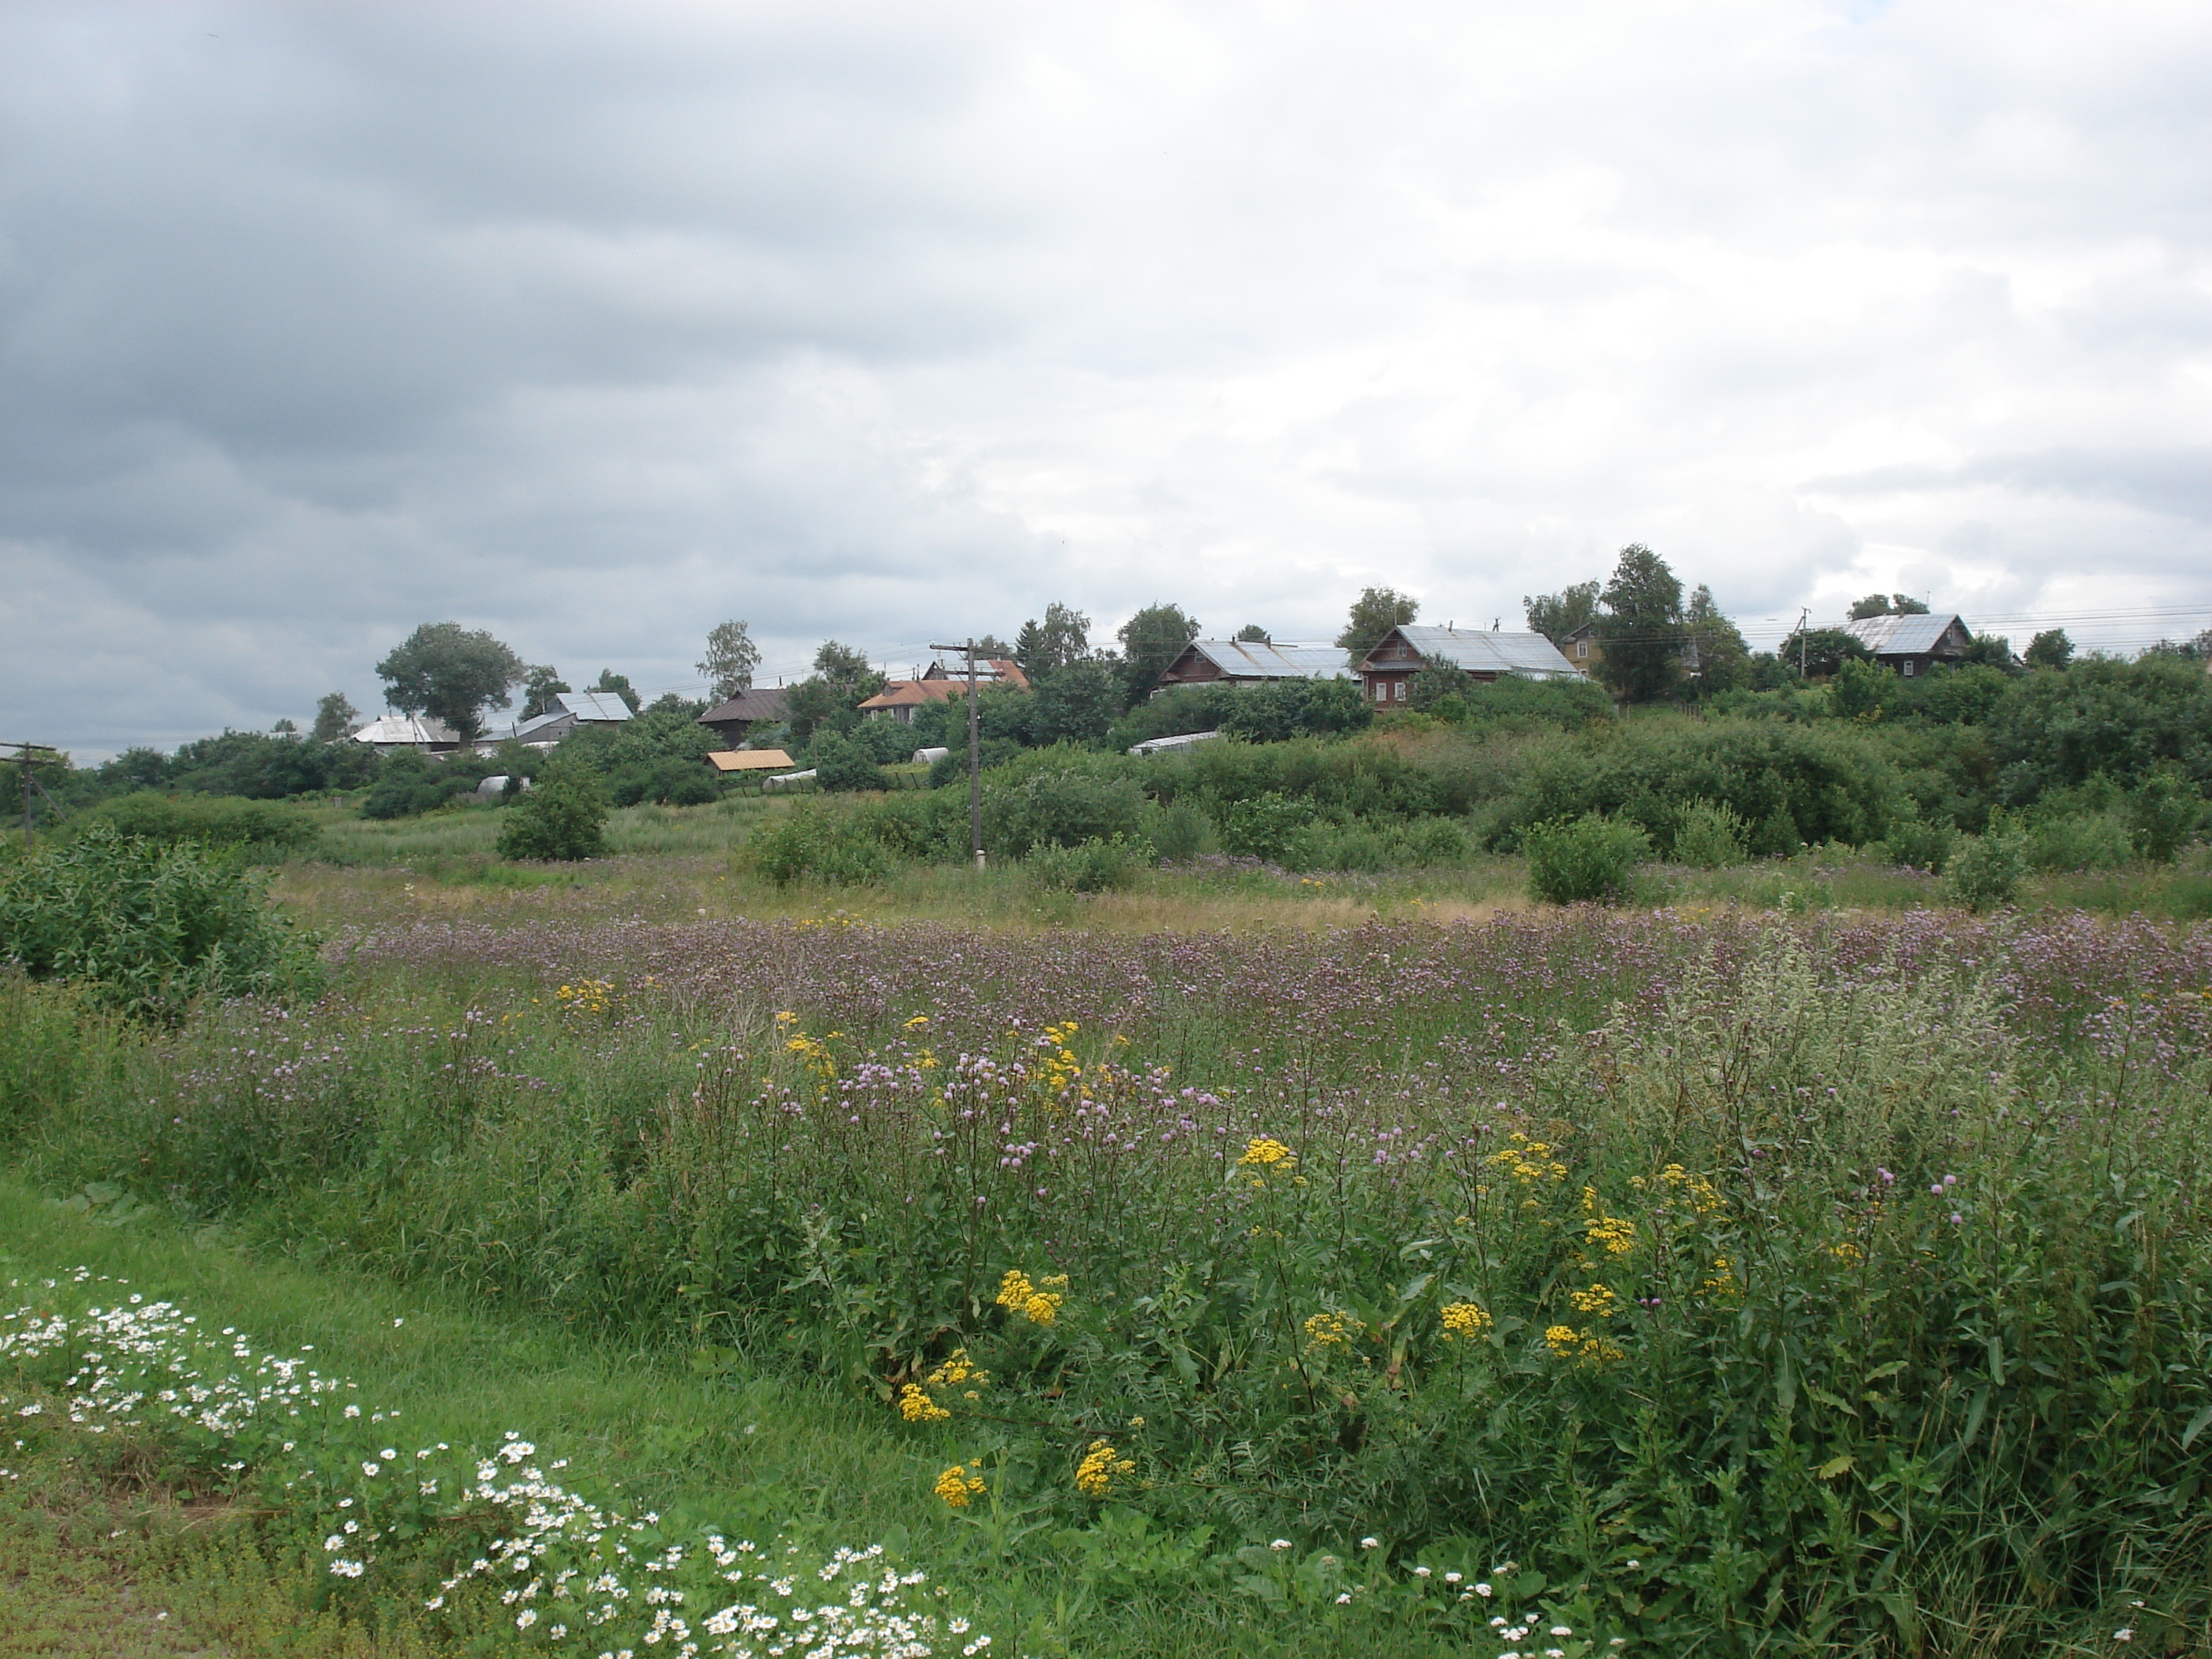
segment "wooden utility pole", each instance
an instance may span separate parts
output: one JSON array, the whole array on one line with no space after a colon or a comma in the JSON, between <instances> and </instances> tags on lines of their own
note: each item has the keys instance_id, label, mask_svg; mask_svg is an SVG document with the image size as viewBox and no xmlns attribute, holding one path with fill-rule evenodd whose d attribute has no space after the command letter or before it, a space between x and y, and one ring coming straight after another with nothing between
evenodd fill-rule
<instances>
[{"instance_id":1,"label":"wooden utility pole","mask_svg":"<svg viewBox=\"0 0 2212 1659\"><path fill-rule=\"evenodd\" d=\"M963 645L930 645L933 651L960 651L964 653L966 664L970 798L971 849L975 867L981 871L986 862L981 830L979 708L977 699L977 654L975 642L972 637Z\"/></svg>"},{"instance_id":2,"label":"wooden utility pole","mask_svg":"<svg viewBox=\"0 0 2212 1659\"><path fill-rule=\"evenodd\" d=\"M26 853L31 849L33 835L32 793L34 786L33 769L40 765L61 763L60 751L52 745L18 741L4 741L0 745L18 750L15 756L0 756L0 763L17 766L22 806L22 827Z\"/></svg>"},{"instance_id":3,"label":"wooden utility pole","mask_svg":"<svg viewBox=\"0 0 2212 1659\"><path fill-rule=\"evenodd\" d=\"M1808 630L1809 617L1809 608L1801 609L1801 620L1799 630L1801 647L1801 680L1808 677Z\"/></svg>"}]
</instances>

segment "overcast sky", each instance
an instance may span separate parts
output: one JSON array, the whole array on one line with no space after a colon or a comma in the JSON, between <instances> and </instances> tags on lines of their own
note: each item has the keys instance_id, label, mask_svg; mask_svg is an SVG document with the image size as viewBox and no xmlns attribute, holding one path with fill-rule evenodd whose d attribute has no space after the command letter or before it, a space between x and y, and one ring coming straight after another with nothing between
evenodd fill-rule
<instances>
[{"instance_id":1,"label":"overcast sky","mask_svg":"<svg viewBox=\"0 0 2212 1659\"><path fill-rule=\"evenodd\" d=\"M374 663L418 622L455 618L583 683L611 665L651 691L689 686L708 627L748 618L774 684L832 635L902 670L933 640L1014 628L1061 599L1111 629L1153 599L1180 602L1214 635L1256 621L1283 638L1328 638L1363 584L1412 592L1428 621L1519 624L1522 596L1607 572L1622 543L1647 541L1764 641L1871 588L1910 590L2023 642L2039 617L2077 618L2076 640L2122 647L2212 624L2212 5L1927 3L1148 6L1007 5L0 4L0 738L56 741L84 756L308 715L325 690L381 707Z\"/></svg>"}]
</instances>

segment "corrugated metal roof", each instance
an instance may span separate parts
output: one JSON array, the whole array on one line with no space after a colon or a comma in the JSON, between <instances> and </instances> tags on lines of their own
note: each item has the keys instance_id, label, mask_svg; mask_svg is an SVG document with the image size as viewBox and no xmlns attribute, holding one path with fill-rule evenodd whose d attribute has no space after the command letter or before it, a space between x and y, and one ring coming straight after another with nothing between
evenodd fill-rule
<instances>
[{"instance_id":1,"label":"corrugated metal roof","mask_svg":"<svg viewBox=\"0 0 2212 1659\"><path fill-rule=\"evenodd\" d=\"M1917 655L1932 652L1954 622L1965 632L1964 622L1954 612L1902 615L1887 614L1846 623L1844 630L1858 640L1876 655Z\"/></svg>"},{"instance_id":2,"label":"corrugated metal roof","mask_svg":"<svg viewBox=\"0 0 2212 1659\"><path fill-rule=\"evenodd\" d=\"M443 722L424 717L398 714L388 712L351 733L353 740L374 745L423 745L458 744L458 734Z\"/></svg>"},{"instance_id":3,"label":"corrugated metal roof","mask_svg":"<svg viewBox=\"0 0 2212 1659\"><path fill-rule=\"evenodd\" d=\"M1229 640L1193 640L1187 649L1202 655L1228 678L1274 679L1294 678L1322 678L1348 675L1352 666L1349 653L1334 646Z\"/></svg>"},{"instance_id":4,"label":"corrugated metal roof","mask_svg":"<svg viewBox=\"0 0 2212 1659\"><path fill-rule=\"evenodd\" d=\"M549 697L548 708L562 708L582 721L602 723L624 722L633 718L631 710L617 693L586 690L556 693Z\"/></svg>"},{"instance_id":5,"label":"corrugated metal roof","mask_svg":"<svg viewBox=\"0 0 2212 1659\"><path fill-rule=\"evenodd\" d=\"M1423 659L1445 662L1474 673L1508 673L1538 678L1576 677L1577 670L1545 636L1533 633L1454 629L1407 624L1393 630L1415 648Z\"/></svg>"}]
</instances>

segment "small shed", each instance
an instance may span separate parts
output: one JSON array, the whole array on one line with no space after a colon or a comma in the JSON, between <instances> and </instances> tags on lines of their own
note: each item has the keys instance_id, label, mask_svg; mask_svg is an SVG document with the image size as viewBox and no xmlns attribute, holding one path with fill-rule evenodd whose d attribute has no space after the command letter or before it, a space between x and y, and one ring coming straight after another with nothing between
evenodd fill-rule
<instances>
[{"instance_id":1,"label":"small shed","mask_svg":"<svg viewBox=\"0 0 2212 1659\"><path fill-rule=\"evenodd\" d=\"M705 757L707 763L719 773L726 775L774 771L790 768L793 763L792 757L780 748L755 750L731 750L711 752Z\"/></svg>"}]
</instances>

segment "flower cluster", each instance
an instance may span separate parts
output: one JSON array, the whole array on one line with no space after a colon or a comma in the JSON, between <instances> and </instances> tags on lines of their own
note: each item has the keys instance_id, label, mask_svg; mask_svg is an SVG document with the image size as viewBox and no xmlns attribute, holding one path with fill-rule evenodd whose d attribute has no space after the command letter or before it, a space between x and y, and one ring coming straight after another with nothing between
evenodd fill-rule
<instances>
[{"instance_id":1,"label":"flower cluster","mask_svg":"<svg viewBox=\"0 0 2212 1659\"><path fill-rule=\"evenodd\" d=\"M1441 1310L1440 1318L1446 1340L1476 1340L1494 1323L1490 1315L1477 1304L1462 1302L1448 1304Z\"/></svg>"},{"instance_id":2,"label":"flower cluster","mask_svg":"<svg viewBox=\"0 0 2212 1659\"><path fill-rule=\"evenodd\" d=\"M1547 1328L1543 1336L1547 1348L1555 1358L1574 1360L1579 1365L1597 1369L1625 1358L1625 1352L1595 1328L1585 1333L1565 1324L1555 1324Z\"/></svg>"},{"instance_id":3,"label":"flower cluster","mask_svg":"<svg viewBox=\"0 0 2212 1659\"><path fill-rule=\"evenodd\" d=\"M1237 1161L1240 1167L1255 1167L1270 1170L1285 1170L1297 1164L1297 1157L1286 1144L1272 1137L1252 1138Z\"/></svg>"},{"instance_id":4,"label":"flower cluster","mask_svg":"<svg viewBox=\"0 0 2212 1659\"><path fill-rule=\"evenodd\" d=\"M987 1484L980 1473L980 1460L971 1460L967 1465L955 1464L945 1469L934 1483L933 1491L948 1506L957 1509L967 1508L974 1498L988 1491Z\"/></svg>"},{"instance_id":5,"label":"flower cluster","mask_svg":"<svg viewBox=\"0 0 2212 1659\"><path fill-rule=\"evenodd\" d=\"M1331 1310L1316 1314L1304 1320L1303 1328L1310 1343L1317 1347L1339 1346L1350 1349L1354 1339L1364 1328L1360 1323L1339 1312Z\"/></svg>"},{"instance_id":6,"label":"flower cluster","mask_svg":"<svg viewBox=\"0 0 2212 1659\"><path fill-rule=\"evenodd\" d=\"M1503 1170L1523 1187L1546 1182L1559 1183L1567 1181L1569 1167L1556 1156L1556 1148L1550 1143L1532 1139L1521 1130L1511 1131L1507 1138L1512 1144L1491 1155L1487 1162Z\"/></svg>"},{"instance_id":7,"label":"flower cluster","mask_svg":"<svg viewBox=\"0 0 2212 1659\"><path fill-rule=\"evenodd\" d=\"M1074 1479L1077 1488L1086 1496L1099 1499L1111 1495L1115 1480L1123 1479L1135 1473L1134 1461L1121 1456L1115 1447L1104 1439L1092 1441L1078 1467Z\"/></svg>"},{"instance_id":8,"label":"flower cluster","mask_svg":"<svg viewBox=\"0 0 2212 1659\"><path fill-rule=\"evenodd\" d=\"M996 1304L1012 1310L1032 1323L1050 1328L1054 1322L1064 1300L1067 1278L1066 1274L1050 1275L1034 1284L1021 1269L1010 1269L1004 1274L995 1298Z\"/></svg>"},{"instance_id":9,"label":"flower cluster","mask_svg":"<svg viewBox=\"0 0 2212 1659\"><path fill-rule=\"evenodd\" d=\"M557 1006L563 1013L580 1016L605 1016L615 1011L619 996L613 981L587 978L558 986L556 990Z\"/></svg>"},{"instance_id":10,"label":"flower cluster","mask_svg":"<svg viewBox=\"0 0 2212 1659\"><path fill-rule=\"evenodd\" d=\"M0 1312L0 1363L35 1382L53 1370L68 1423L86 1434L131 1425L167 1432L233 1477L258 1469L289 1508L316 1517L333 1578L362 1580L386 1552L433 1548L442 1522L495 1515L505 1533L445 1579L426 1608L434 1612L473 1580L494 1585L526 1641L584 1656L663 1648L678 1659L867 1652L894 1659L921 1659L949 1650L943 1638L970 1636L965 1620L943 1620L916 1604L924 1574L891 1568L880 1544L817 1558L792 1545L732 1544L714 1530L668 1539L656 1514L629 1515L590 1504L555 1480L566 1460L539 1462L537 1446L511 1430L489 1455L473 1459L444 1443L404 1453L395 1441L396 1411L362 1412L353 1383L318 1374L301 1358L262 1353L234 1327L211 1334L175 1305L130 1293L118 1304L67 1311L61 1305L79 1285L110 1283L80 1267L67 1281L40 1280L31 1302ZM957 1649L970 1659L988 1649L990 1638L975 1634ZM42 1401L16 1407L17 1416L43 1415ZM963 1491L981 1492L981 1476L963 1476Z\"/></svg>"}]
</instances>

